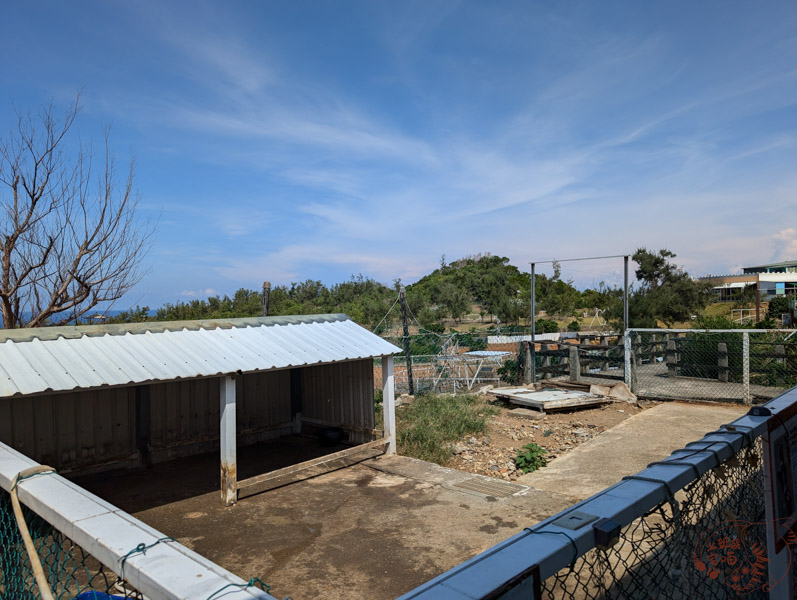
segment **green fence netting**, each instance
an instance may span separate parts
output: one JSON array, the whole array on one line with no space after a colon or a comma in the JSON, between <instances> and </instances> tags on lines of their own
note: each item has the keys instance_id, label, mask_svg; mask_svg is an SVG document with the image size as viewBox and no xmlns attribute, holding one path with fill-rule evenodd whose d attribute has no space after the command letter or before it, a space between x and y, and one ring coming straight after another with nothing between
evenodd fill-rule
<instances>
[{"instance_id":1,"label":"green fence netting","mask_svg":"<svg viewBox=\"0 0 797 600\"><path fill-rule=\"evenodd\" d=\"M57 600L74 600L143 599L142 595L126 583L114 572L103 565L87 552L32 511L23 506L23 513L53 594ZM40 597L28 556L13 512L10 494L0 489L0 600L36 600Z\"/></svg>"}]
</instances>

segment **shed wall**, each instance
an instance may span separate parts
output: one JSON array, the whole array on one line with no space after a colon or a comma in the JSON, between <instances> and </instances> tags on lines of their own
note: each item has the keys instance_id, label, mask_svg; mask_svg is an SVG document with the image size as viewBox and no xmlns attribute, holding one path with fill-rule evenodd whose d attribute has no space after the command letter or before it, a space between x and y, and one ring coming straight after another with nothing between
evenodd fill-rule
<instances>
[{"instance_id":1,"label":"shed wall","mask_svg":"<svg viewBox=\"0 0 797 600\"><path fill-rule=\"evenodd\" d=\"M349 431L349 441L356 443L374 440L375 419L374 410L374 376L373 359L361 360L302 368L302 419L311 423L315 422L337 426Z\"/></svg>"},{"instance_id":2,"label":"shed wall","mask_svg":"<svg viewBox=\"0 0 797 600\"><path fill-rule=\"evenodd\" d=\"M100 468L104 465L133 466L140 464L141 457L137 449L136 402L146 402L146 395L140 391L148 387L150 420L148 431L144 428L151 461L156 462L218 449L219 431L219 378L206 378L142 385L137 395L136 386L43 395L0 398L0 440L39 462L63 470ZM373 360L367 359L299 369L302 389L301 413L308 422L340 426L349 431L349 440L354 443L372 440L374 427L373 380ZM241 375L236 378L238 444L245 445L290 434L292 430L291 380L290 369ZM143 434L139 423L138 438Z\"/></svg>"},{"instance_id":3,"label":"shed wall","mask_svg":"<svg viewBox=\"0 0 797 600\"><path fill-rule=\"evenodd\" d=\"M109 389L27 397L0 398L0 440L39 462L60 469L102 464L114 461L138 461L135 444L135 388L115 388Z\"/></svg>"},{"instance_id":4,"label":"shed wall","mask_svg":"<svg viewBox=\"0 0 797 600\"><path fill-rule=\"evenodd\" d=\"M150 384L150 401L151 429L150 433L151 461L156 462L218 449L219 431L219 378L213 378ZM236 379L236 419L239 445L245 445L290 434L292 429L292 421L290 395L290 370L239 375Z\"/></svg>"}]
</instances>

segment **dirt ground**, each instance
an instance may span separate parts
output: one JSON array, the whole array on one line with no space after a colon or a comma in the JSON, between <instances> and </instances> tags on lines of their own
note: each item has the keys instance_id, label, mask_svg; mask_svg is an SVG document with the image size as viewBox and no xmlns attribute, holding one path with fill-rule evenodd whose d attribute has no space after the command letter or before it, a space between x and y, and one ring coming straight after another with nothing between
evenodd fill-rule
<instances>
[{"instance_id":1,"label":"dirt ground","mask_svg":"<svg viewBox=\"0 0 797 600\"><path fill-rule=\"evenodd\" d=\"M546 458L550 461L628 418L656 404L643 401L635 403L615 402L594 408L548 413L541 419L535 420L520 418L510 415L509 411L516 407L487 394L484 398L487 403L498 408L500 412L490 419L486 433L479 436L468 436L452 447L455 454L448 466L461 470L514 481L524 474L516 470L514 461L519 450L525 445L534 442L548 451Z\"/></svg>"}]
</instances>

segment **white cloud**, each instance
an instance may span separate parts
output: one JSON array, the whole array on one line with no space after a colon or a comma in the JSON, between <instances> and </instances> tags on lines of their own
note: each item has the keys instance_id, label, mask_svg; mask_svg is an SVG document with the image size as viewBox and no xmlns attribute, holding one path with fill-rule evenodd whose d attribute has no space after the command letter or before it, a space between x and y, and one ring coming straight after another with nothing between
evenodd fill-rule
<instances>
[{"instance_id":1,"label":"white cloud","mask_svg":"<svg viewBox=\"0 0 797 600\"><path fill-rule=\"evenodd\" d=\"M772 239L774 246L773 260L778 261L793 260L797 259L797 229L790 227L778 232L772 235Z\"/></svg>"},{"instance_id":2,"label":"white cloud","mask_svg":"<svg viewBox=\"0 0 797 600\"><path fill-rule=\"evenodd\" d=\"M218 293L215 289L211 288L205 288L207 289L191 290L184 290L180 292L180 295L186 297L200 297L204 298L216 295Z\"/></svg>"}]
</instances>

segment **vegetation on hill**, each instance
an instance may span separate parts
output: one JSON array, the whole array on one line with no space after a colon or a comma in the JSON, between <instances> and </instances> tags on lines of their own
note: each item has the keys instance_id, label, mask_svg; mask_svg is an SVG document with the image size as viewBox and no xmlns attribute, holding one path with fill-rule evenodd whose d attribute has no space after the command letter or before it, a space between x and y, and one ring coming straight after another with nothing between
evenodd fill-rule
<instances>
[{"instance_id":1,"label":"vegetation on hill","mask_svg":"<svg viewBox=\"0 0 797 600\"><path fill-rule=\"evenodd\" d=\"M422 353L434 353L439 349L445 322L457 324L475 309L479 311L480 321L489 324L499 323L504 334L521 325L527 327L530 308L530 274L521 271L506 258L487 253L470 256L448 263L442 258L439 268L405 288L411 321L420 335L413 342ZM269 315L345 313L364 326L381 333L395 327L400 317L399 310L393 310L401 283L398 279L389 287L361 274L337 285L327 286L320 281L311 280L271 288ZM672 262L676 255L668 250L653 252L640 248L635 254L637 284L631 290L629 306L631 325L637 327L653 327L689 321L692 315L701 315L710 298L708 285L694 280L681 268ZM560 266L554 262L552 276L536 275L535 296L537 309L546 312L547 317L536 320L539 333L561 329L577 330L581 327L578 318L582 312L602 308L613 325L622 324L622 289L601 284L595 289L577 290L571 281L562 280ZM239 289L232 297L226 295L166 304L150 315L148 307L138 307L114 317L111 322L134 322L148 320L186 320L258 316L262 314L262 293L256 290ZM460 345L478 344L470 333L461 333Z\"/></svg>"}]
</instances>

